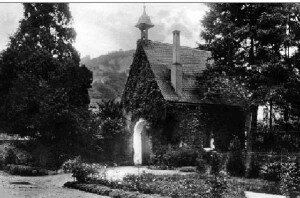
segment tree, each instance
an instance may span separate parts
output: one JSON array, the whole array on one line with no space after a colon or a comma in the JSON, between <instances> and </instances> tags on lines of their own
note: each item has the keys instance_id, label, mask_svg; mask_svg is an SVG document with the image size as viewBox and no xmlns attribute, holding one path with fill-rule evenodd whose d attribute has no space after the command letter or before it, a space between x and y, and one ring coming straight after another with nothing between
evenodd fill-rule
<instances>
[{"instance_id":1,"label":"tree","mask_svg":"<svg viewBox=\"0 0 300 198\"><path fill-rule=\"evenodd\" d=\"M98 104L99 111L95 114L99 120L99 124L101 136L102 136L107 139L112 139L117 137L118 136L122 136L125 131L125 125L124 118L123 116L121 103L113 100L107 100L109 101L104 101Z\"/></svg>"},{"instance_id":2,"label":"tree","mask_svg":"<svg viewBox=\"0 0 300 198\"><path fill-rule=\"evenodd\" d=\"M7 49L1 54L0 63L0 93L2 97L0 102L1 114L1 126L9 133L19 134L23 136L29 136L37 139L44 144L53 146L57 144L62 145L66 148L77 147L81 144L88 145L84 140L89 134L89 117L90 113L88 110L89 99L88 90L91 86L92 78L92 73L85 67L79 65L80 59L79 54L72 45L75 39L76 34L74 30L71 26L72 19L68 4L62 3L24 3L24 17L20 22L18 30L10 39L10 43Z\"/></svg>"},{"instance_id":3,"label":"tree","mask_svg":"<svg viewBox=\"0 0 300 198\"><path fill-rule=\"evenodd\" d=\"M287 85L291 82L299 82L299 75L295 70L295 63L292 63L291 48L299 46L299 6L296 4L261 4L241 3L237 4L219 3L209 4L210 10L204 18L202 22L205 30L200 34L207 42L208 49L212 51L212 57L214 60L214 66L208 69L204 74L201 81L207 89L207 94L212 96L214 92L226 100L230 97L233 102L240 101L240 96L244 95L243 100L246 102L244 106L247 113L246 118L248 137L248 148L251 152L251 131L255 131L256 125L257 105L269 103L272 115L272 108L274 103L283 109L287 109L291 105L292 101L288 101L290 86ZM228 90L237 90L233 93L247 93L236 96L228 95ZM270 120L270 128L272 125L272 116ZM215 89L211 89L212 83ZM219 84L223 86L215 86Z\"/></svg>"},{"instance_id":4,"label":"tree","mask_svg":"<svg viewBox=\"0 0 300 198\"><path fill-rule=\"evenodd\" d=\"M105 156L106 160L110 160L112 161L118 159L117 156L124 156L124 144L130 134L126 133L125 126L125 120L123 116L122 107L121 103L113 100L105 100L97 105L99 111L95 114L97 126L99 127L98 133L99 141L102 146L103 152L103 156Z\"/></svg>"}]
</instances>

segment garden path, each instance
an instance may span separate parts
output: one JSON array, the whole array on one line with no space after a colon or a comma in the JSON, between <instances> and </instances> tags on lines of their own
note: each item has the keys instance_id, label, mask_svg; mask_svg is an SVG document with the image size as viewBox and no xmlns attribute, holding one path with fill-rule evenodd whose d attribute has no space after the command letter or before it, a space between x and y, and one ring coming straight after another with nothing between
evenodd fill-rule
<instances>
[{"instance_id":1,"label":"garden path","mask_svg":"<svg viewBox=\"0 0 300 198\"><path fill-rule=\"evenodd\" d=\"M276 195L261 193L256 193L248 191L245 191L245 196L248 198L287 198L284 196L280 195Z\"/></svg>"},{"instance_id":2,"label":"garden path","mask_svg":"<svg viewBox=\"0 0 300 198\"><path fill-rule=\"evenodd\" d=\"M127 175L131 174L138 175L144 173L151 173L155 175L172 175L177 174L182 175L193 174L195 173L185 172L181 172L178 170L153 170L149 169L145 166L121 166L119 167L110 167L106 169L106 178L112 180L121 180Z\"/></svg>"},{"instance_id":3,"label":"garden path","mask_svg":"<svg viewBox=\"0 0 300 198\"><path fill-rule=\"evenodd\" d=\"M0 170L0 197L3 198L106 198L106 196L102 196L73 189L63 188L63 184L68 181L74 181L70 174L62 174L46 176L28 177L10 175Z\"/></svg>"}]
</instances>

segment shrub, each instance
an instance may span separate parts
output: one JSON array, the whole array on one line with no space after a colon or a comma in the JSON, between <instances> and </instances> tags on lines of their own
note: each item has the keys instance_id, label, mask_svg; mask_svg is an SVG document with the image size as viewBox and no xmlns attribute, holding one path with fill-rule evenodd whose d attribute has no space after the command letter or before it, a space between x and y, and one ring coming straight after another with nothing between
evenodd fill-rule
<instances>
[{"instance_id":1,"label":"shrub","mask_svg":"<svg viewBox=\"0 0 300 198\"><path fill-rule=\"evenodd\" d=\"M291 162L287 162L289 163L283 163L282 166L282 171L280 183L280 187L283 194L292 197L297 197L295 196L300 195L300 167L299 163Z\"/></svg>"},{"instance_id":2,"label":"shrub","mask_svg":"<svg viewBox=\"0 0 300 198\"><path fill-rule=\"evenodd\" d=\"M259 178L260 171L261 167L261 163L259 161L257 157L253 156L252 155L252 159L250 165L250 170L248 174L248 177L251 178Z\"/></svg>"},{"instance_id":3,"label":"shrub","mask_svg":"<svg viewBox=\"0 0 300 198\"><path fill-rule=\"evenodd\" d=\"M209 188L207 192L209 194L214 198L221 198L227 193L228 189L228 187L227 176L225 172L221 172L220 174L216 175L215 175L211 178L210 178L205 182L208 184Z\"/></svg>"},{"instance_id":4,"label":"shrub","mask_svg":"<svg viewBox=\"0 0 300 198\"><path fill-rule=\"evenodd\" d=\"M196 170L196 167L188 166L184 167L182 167L178 170L181 172L196 172L197 168Z\"/></svg>"},{"instance_id":5,"label":"shrub","mask_svg":"<svg viewBox=\"0 0 300 198\"><path fill-rule=\"evenodd\" d=\"M77 157L73 159L70 159L66 161L62 164L62 170L63 168L64 172L69 173L71 173L73 170L75 166L75 164L80 163L81 163L81 161L80 157Z\"/></svg>"},{"instance_id":6,"label":"shrub","mask_svg":"<svg viewBox=\"0 0 300 198\"><path fill-rule=\"evenodd\" d=\"M197 160L197 164L196 168L199 173L205 173L207 170L207 163L202 157L198 157Z\"/></svg>"},{"instance_id":7,"label":"shrub","mask_svg":"<svg viewBox=\"0 0 300 198\"><path fill-rule=\"evenodd\" d=\"M16 164L17 158L17 157L14 151L12 150L14 149L9 149L6 154L5 159L5 164Z\"/></svg>"},{"instance_id":8,"label":"shrub","mask_svg":"<svg viewBox=\"0 0 300 198\"><path fill-rule=\"evenodd\" d=\"M153 170L166 170L173 169L165 165L151 165L147 167L148 169Z\"/></svg>"},{"instance_id":9,"label":"shrub","mask_svg":"<svg viewBox=\"0 0 300 198\"><path fill-rule=\"evenodd\" d=\"M78 182L86 182L88 178L89 175L95 173L96 171L92 166L86 163L83 163L76 165L72 171L73 175L71 176L75 177Z\"/></svg>"},{"instance_id":10,"label":"shrub","mask_svg":"<svg viewBox=\"0 0 300 198\"><path fill-rule=\"evenodd\" d=\"M215 174L219 174L219 172L220 172L222 168L222 164L221 155L215 151L213 151L209 154L211 154L210 156L209 163L211 167L211 173L215 175Z\"/></svg>"},{"instance_id":11,"label":"shrub","mask_svg":"<svg viewBox=\"0 0 300 198\"><path fill-rule=\"evenodd\" d=\"M103 178L99 180L91 181L91 183L107 186L113 189L121 189L125 191L138 191L141 193L149 193L149 197L155 197L154 194L159 194L162 196L167 196L175 198L184 197L193 198L217 198L223 195L223 197L238 198L244 197L244 190L252 190L258 192L275 192L274 189L278 189L274 182L270 182L262 180L254 180L235 178L228 178L225 172L221 172L221 175L214 175L212 176L196 174L182 175L155 175L151 174L131 175L126 176L123 181L113 181Z\"/></svg>"},{"instance_id":12,"label":"shrub","mask_svg":"<svg viewBox=\"0 0 300 198\"><path fill-rule=\"evenodd\" d=\"M0 170L3 170L5 167L5 159L1 157L0 160Z\"/></svg>"},{"instance_id":13,"label":"shrub","mask_svg":"<svg viewBox=\"0 0 300 198\"><path fill-rule=\"evenodd\" d=\"M230 150L228 157L228 159L226 164L226 168L229 174L233 176L243 176L245 173L245 168L243 160L243 157L242 148L239 140L238 137L235 137L230 144L229 150Z\"/></svg>"},{"instance_id":14,"label":"shrub","mask_svg":"<svg viewBox=\"0 0 300 198\"><path fill-rule=\"evenodd\" d=\"M28 166L22 165L16 165L10 164L6 166L6 171L13 175L30 176L37 176L48 175L48 171L45 169L43 169L35 167Z\"/></svg>"},{"instance_id":15,"label":"shrub","mask_svg":"<svg viewBox=\"0 0 300 198\"><path fill-rule=\"evenodd\" d=\"M112 189L108 187L97 184L83 184L75 182L68 182L64 184L64 187L73 188L88 192L95 193L101 195L117 198L168 198L166 197L165 197L155 194L148 195L139 193L140 192L130 192L120 189Z\"/></svg>"},{"instance_id":16,"label":"shrub","mask_svg":"<svg viewBox=\"0 0 300 198\"><path fill-rule=\"evenodd\" d=\"M12 146L8 148L5 154L4 163L6 164L10 164L27 165L31 166L32 164L32 156L26 151L22 149L17 148L13 146Z\"/></svg>"},{"instance_id":17,"label":"shrub","mask_svg":"<svg viewBox=\"0 0 300 198\"><path fill-rule=\"evenodd\" d=\"M171 167L192 166L195 166L197 163L196 158L197 160L198 154L198 152L194 149L189 147L183 146L185 147L173 148L169 148L165 154L163 156L163 164L164 164Z\"/></svg>"},{"instance_id":18,"label":"shrub","mask_svg":"<svg viewBox=\"0 0 300 198\"><path fill-rule=\"evenodd\" d=\"M81 157L76 157L76 158L72 160L68 160L68 161L64 163L62 167L65 172L70 172L72 173L72 177L75 177L78 182L85 182L88 180L88 176L97 172L97 167L94 166L90 164L84 163L81 159Z\"/></svg>"},{"instance_id":19,"label":"shrub","mask_svg":"<svg viewBox=\"0 0 300 198\"><path fill-rule=\"evenodd\" d=\"M163 157L167 150L169 150L169 147L166 145L161 145L158 141L158 144L155 144L153 148L154 155L150 155L150 162L149 160L150 165L161 166L166 167L167 165L163 163Z\"/></svg>"},{"instance_id":20,"label":"shrub","mask_svg":"<svg viewBox=\"0 0 300 198\"><path fill-rule=\"evenodd\" d=\"M33 158L33 163L37 166L50 168L48 169L57 169L61 166L62 162L60 158L56 153L58 151L58 147L50 146L46 146L40 143L31 143L36 145L32 145L33 149L32 147L31 153Z\"/></svg>"},{"instance_id":21,"label":"shrub","mask_svg":"<svg viewBox=\"0 0 300 198\"><path fill-rule=\"evenodd\" d=\"M264 180L275 181L277 182L280 181L281 167L281 163L279 162L273 162L269 163L265 163L261 168L260 173L261 178L266 179Z\"/></svg>"},{"instance_id":22,"label":"shrub","mask_svg":"<svg viewBox=\"0 0 300 198\"><path fill-rule=\"evenodd\" d=\"M72 188L78 189L83 191L95 193L101 195L108 196L111 191L113 190L109 188L110 187L96 185L94 184L83 184L76 182L66 182L63 187Z\"/></svg>"}]
</instances>

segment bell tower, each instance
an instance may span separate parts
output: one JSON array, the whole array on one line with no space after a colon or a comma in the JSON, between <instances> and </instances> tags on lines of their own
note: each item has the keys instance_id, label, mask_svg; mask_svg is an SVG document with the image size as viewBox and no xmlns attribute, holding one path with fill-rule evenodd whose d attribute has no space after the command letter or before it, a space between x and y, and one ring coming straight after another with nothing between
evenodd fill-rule
<instances>
[{"instance_id":1,"label":"bell tower","mask_svg":"<svg viewBox=\"0 0 300 198\"><path fill-rule=\"evenodd\" d=\"M144 8L142 16L139 18L138 23L134 26L137 27L139 30L140 28L141 34L141 40L147 42L148 40L148 30L153 27L154 27L154 26L151 21L149 16L146 13L146 7L144 4Z\"/></svg>"}]
</instances>

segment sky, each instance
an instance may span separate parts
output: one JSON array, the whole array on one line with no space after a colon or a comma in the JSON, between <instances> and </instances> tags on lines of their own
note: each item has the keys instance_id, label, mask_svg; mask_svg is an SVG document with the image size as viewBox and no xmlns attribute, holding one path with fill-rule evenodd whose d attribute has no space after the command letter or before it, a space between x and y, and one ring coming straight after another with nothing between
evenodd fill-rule
<instances>
[{"instance_id":1,"label":"sky","mask_svg":"<svg viewBox=\"0 0 300 198\"><path fill-rule=\"evenodd\" d=\"M82 57L89 55L93 58L112 51L135 49L136 45L136 41L140 38L140 31L135 26L143 11L143 3L70 3L70 8L73 18L73 26L77 34L76 40L73 46L78 50ZM146 3L146 12L150 17L152 22L155 26L149 30L149 39L161 42L172 43L172 31L176 29L181 31L181 45L185 46L196 47L196 43L204 43L200 37L201 27L201 20L208 9L204 4L200 3ZM9 40L9 36L15 32L19 24L19 20L23 17L23 6L19 3L0 3L0 51L6 48Z\"/></svg>"}]
</instances>

